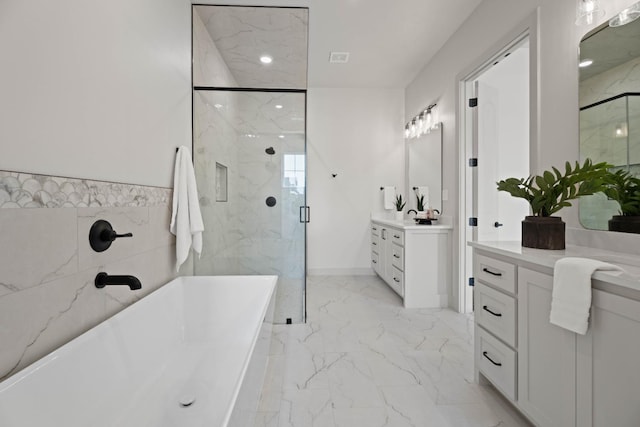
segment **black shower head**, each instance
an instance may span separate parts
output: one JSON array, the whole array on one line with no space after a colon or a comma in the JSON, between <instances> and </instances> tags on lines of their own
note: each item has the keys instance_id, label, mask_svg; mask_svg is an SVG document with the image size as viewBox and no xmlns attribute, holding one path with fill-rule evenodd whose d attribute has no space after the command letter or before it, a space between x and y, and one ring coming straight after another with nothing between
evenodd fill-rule
<instances>
[{"instance_id":1,"label":"black shower head","mask_svg":"<svg viewBox=\"0 0 640 427\"><path fill-rule=\"evenodd\" d=\"M264 151L269 155L274 155L275 153L275 151L273 147L269 147Z\"/></svg>"}]
</instances>

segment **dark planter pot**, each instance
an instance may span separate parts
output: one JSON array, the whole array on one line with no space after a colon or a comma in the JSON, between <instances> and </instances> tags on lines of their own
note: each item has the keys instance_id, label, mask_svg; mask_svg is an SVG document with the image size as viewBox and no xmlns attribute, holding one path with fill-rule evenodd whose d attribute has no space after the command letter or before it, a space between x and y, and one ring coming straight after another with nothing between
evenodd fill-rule
<instances>
[{"instance_id":1,"label":"dark planter pot","mask_svg":"<svg viewBox=\"0 0 640 427\"><path fill-rule=\"evenodd\" d=\"M565 224L560 217L550 217L528 216L522 221L522 246L531 248L559 250L565 249Z\"/></svg>"},{"instance_id":2,"label":"dark planter pot","mask_svg":"<svg viewBox=\"0 0 640 427\"><path fill-rule=\"evenodd\" d=\"M613 231L631 233L635 233L640 234L640 216L632 216L614 215L608 222L609 230Z\"/></svg>"}]
</instances>

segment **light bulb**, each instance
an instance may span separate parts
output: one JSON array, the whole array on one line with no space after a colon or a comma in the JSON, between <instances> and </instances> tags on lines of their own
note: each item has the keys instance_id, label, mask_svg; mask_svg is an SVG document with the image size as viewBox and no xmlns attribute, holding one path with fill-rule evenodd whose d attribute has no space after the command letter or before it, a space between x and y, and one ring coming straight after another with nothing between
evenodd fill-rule
<instances>
[{"instance_id":1,"label":"light bulb","mask_svg":"<svg viewBox=\"0 0 640 427\"><path fill-rule=\"evenodd\" d=\"M272 63L273 59L272 57L267 55L264 55L260 57L260 62L264 64L268 64Z\"/></svg>"},{"instance_id":2,"label":"light bulb","mask_svg":"<svg viewBox=\"0 0 640 427\"><path fill-rule=\"evenodd\" d=\"M576 25L592 25L595 21L596 18L599 18L605 15L605 12L600 5L599 0L579 0L577 11Z\"/></svg>"},{"instance_id":3,"label":"light bulb","mask_svg":"<svg viewBox=\"0 0 640 427\"><path fill-rule=\"evenodd\" d=\"M405 132L404 130L405 139L408 139L410 136L410 126L408 122L405 126Z\"/></svg>"},{"instance_id":4,"label":"light bulb","mask_svg":"<svg viewBox=\"0 0 640 427\"><path fill-rule=\"evenodd\" d=\"M433 117L432 114L431 109L428 109L426 113L426 125L427 129L431 130Z\"/></svg>"},{"instance_id":5,"label":"light bulb","mask_svg":"<svg viewBox=\"0 0 640 427\"><path fill-rule=\"evenodd\" d=\"M425 118L424 119L424 114L421 113L418 117L417 132L416 130L417 136L421 135L424 131L426 127Z\"/></svg>"},{"instance_id":6,"label":"light bulb","mask_svg":"<svg viewBox=\"0 0 640 427\"><path fill-rule=\"evenodd\" d=\"M622 26L632 22L640 17L640 2L639 2L626 9L625 9L615 16L609 20L609 27L615 27Z\"/></svg>"}]
</instances>

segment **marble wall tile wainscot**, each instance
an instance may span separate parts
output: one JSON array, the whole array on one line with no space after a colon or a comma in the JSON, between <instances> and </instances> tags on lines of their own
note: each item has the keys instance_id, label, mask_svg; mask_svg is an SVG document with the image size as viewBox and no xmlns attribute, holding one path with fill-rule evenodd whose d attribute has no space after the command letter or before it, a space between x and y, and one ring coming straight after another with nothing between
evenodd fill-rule
<instances>
[{"instance_id":1,"label":"marble wall tile wainscot","mask_svg":"<svg viewBox=\"0 0 640 427\"><path fill-rule=\"evenodd\" d=\"M169 281L175 277L175 238L169 233L171 189L0 171L0 343L0 379L6 378L96 325ZM133 238L117 239L107 251L97 254L89 246L88 237L90 226L98 219L106 219L118 233L133 232ZM143 288L134 292L124 285L97 289L94 285L95 276L100 270L112 274L130 274L139 278Z\"/></svg>"}]
</instances>

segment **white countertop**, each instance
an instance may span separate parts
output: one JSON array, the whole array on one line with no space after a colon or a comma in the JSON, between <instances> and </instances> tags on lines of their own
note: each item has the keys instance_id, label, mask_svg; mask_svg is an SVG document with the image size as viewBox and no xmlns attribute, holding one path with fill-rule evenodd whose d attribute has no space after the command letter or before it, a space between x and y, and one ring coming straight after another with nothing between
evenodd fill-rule
<instances>
[{"instance_id":1,"label":"white countertop","mask_svg":"<svg viewBox=\"0 0 640 427\"><path fill-rule=\"evenodd\" d=\"M414 220L405 220L401 221L397 220L381 218L372 217L371 221L381 224L406 230L432 230L435 232L441 232L444 230L452 230L452 225L446 225L438 224L438 221L436 221L431 225L425 225L427 224L420 225L416 224Z\"/></svg>"},{"instance_id":2,"label":"white countertop","mask_svg":"<svg viewBox=\"0 0 640 427\"><path fill-rule=\"evenodd\" d=\"M507 241L501 242L491 241L489 242L469 242L469 246L484 251L553 269L556 261L565 257L578 257L594 259L613 264L622 268L625 272L603 271L597 271L592 275L593 279L615 285L635 291L640 292L640 256L592 248L582 246L568 245L565 250L548 250L527 248L522 246L520 241Z\"/></svg>"}]
</instances>

